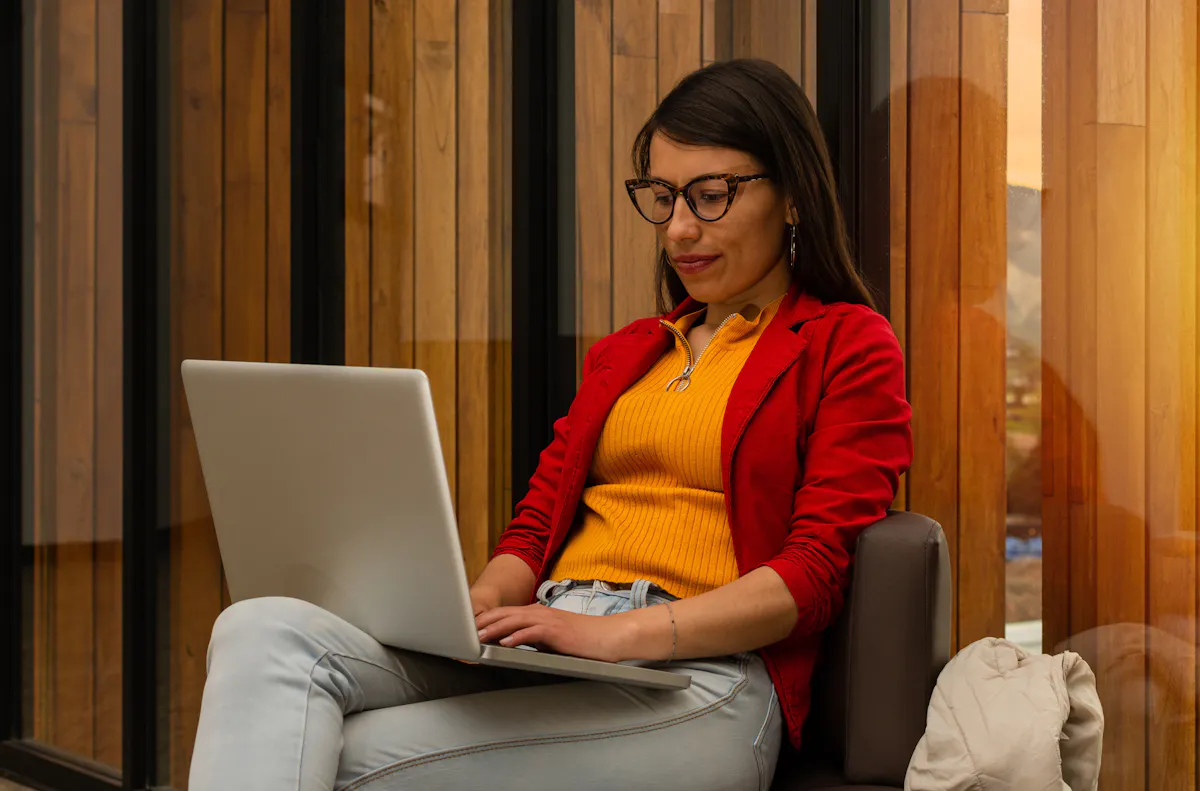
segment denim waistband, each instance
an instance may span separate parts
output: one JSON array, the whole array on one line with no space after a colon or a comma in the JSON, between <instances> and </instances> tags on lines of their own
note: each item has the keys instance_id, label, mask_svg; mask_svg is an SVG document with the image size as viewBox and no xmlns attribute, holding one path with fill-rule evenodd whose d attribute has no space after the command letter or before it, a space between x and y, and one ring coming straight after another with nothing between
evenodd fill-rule
<instances>
[{"instance_id":1,"label":"denim waistband","mask_svg":"<svg viewBox=\"0 0 1200 791\"><path fill-rule=\"evenodd\" d=\"M649 605L652 599L657 603L668 601L675 601L679 599L648 580L640 579L632 583L611 583L600 580L577 581L572 579L565 579L560 581L548 580L542 583L537 592L537 600L546 605L552 598L581 588L590 589L598 593L603 593L629 596L631 609L640 609Z\"/></svg>"}]
</instances>

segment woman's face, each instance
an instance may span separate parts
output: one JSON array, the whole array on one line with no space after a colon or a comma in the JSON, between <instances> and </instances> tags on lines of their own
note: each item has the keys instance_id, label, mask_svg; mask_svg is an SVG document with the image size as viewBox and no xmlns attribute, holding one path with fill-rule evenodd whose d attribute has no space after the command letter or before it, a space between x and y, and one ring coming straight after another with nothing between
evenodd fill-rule
<instances>
[{"instance_id":1,"label":"woman's face","mask_svg":"<svg viewBox=\"0 0 1200 791\"><path fill-rule=\"evenodd\" d=\"M698 219L681 197L677 198L672 217L667 223L655 226L670 263L693 298L706 304L739 306L751 301L760 307L785 292L791 279L785 242L787 216L786 205L778 186L768 178L738 184L735 198L726 215L713 223ZM704 174L734 173L745 176L765 173L762 165L746 153L732 149L684 145L657 134L650 141L650 177L679 187Z\"/></svg>"}]
</instances>

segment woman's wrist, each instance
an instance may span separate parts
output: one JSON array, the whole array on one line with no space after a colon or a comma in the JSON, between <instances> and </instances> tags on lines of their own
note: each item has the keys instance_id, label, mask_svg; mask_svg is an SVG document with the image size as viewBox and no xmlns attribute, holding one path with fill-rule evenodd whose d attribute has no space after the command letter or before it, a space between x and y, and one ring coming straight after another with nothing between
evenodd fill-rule
<instances>
[{"instance_id":1,"label":"woman's wrist","mask_svg":"<svg viewBox=\"0 0 1200 791\"><path fill-rule=\"evenodd\" d=\"M623 660L636 660L665 661L677 654L678 642L677 637L678 627L670 608L663 605L656 605L631 611L610 617L619 624L619 653Z\"/></svg>"}]
</instances>

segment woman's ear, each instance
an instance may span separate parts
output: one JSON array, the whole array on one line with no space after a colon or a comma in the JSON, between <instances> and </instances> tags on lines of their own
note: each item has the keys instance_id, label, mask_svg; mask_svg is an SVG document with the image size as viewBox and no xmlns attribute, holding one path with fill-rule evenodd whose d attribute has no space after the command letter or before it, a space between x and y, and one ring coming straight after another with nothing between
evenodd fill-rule
<instances>
[{"instance_id":1,"label":"woman's ear","mask_svg":"<svg viewBox=\"0 0 1200 791\"><path fill-rule=\"evenodd\" d=\"M787 206L786 219L787 224L792 225L799 225L799 220L798 213L793 205L789 203Z\"/></svg>"}]
</instances>

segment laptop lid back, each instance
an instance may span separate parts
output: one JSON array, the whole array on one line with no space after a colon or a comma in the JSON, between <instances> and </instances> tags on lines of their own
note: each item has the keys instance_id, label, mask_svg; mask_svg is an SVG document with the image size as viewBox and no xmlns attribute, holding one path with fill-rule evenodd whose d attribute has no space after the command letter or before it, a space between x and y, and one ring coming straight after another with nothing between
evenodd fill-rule
<instances>
[{"instance_id":1,"label":"laptop lid back","mask_svg":"<svg viewBox=\"0 0 1200 791\"><path fill-rule=\"evenodd\" d=\"M354 624L384 644L461 659L476 659L480 652L428 380L419 370L188 360L181 366L188 404L231 597L234 601L261 596L288 596L312 602Z\"/></svg>"}]
</instances>

